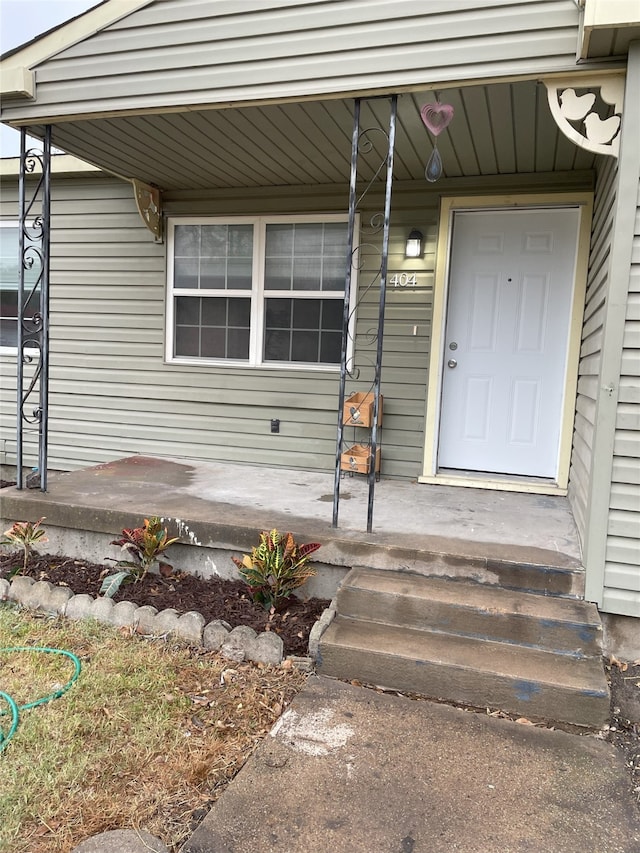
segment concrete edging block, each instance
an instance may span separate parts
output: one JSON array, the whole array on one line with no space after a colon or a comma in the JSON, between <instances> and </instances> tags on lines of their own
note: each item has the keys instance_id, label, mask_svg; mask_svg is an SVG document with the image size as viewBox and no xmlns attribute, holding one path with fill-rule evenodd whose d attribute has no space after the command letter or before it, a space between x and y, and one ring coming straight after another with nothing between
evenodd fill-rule
<instances>
[{"instance_id":1,"label":"concrete edging block","mask_svg":"<svg viewBox=\"0 0 640 853\"><path fill-rule=\"evenodd\" d=\"M180 616L177 621L175 633L181 638L200 646L202 645L204 626L205 628L205 618L199 613L195 611L188 611Z\"/></svg>"},{"instance_id":2,"label":"concrete edging block","mask_svg":"<svg viewBox=\"0 0 640 853\"><path fill-rule=\"evenodd\" d=\"M309 637L309 655L314 660L319 659L319 645L322 636L331 623L336 614L336 607L335 602L332 602L330 607L325 609L312 628Z\"/></svg>"},{"instance_id":3,"label":"concrete edging block","mask_svg":"<svg viewBox=\"0 0 640 853\"><path fill-rule=\"evenodd\" d=\"M155 622L155 618L158 612L156 608L150 605L143 605L136 610L135 619L136 617L135 625L137 632L143 634L152 634Z\"/></svg>"},{"instance_id":4,"label":"concrete edging block","mask_svg":"<svg viewBox=\"0 0 640 853\"><path fill-rule=\"evenodd\" d=\"M65 615L70 619L79 620L92 617L92 608L94 601L91 595L85 594L73 595L68 603Z\"/></svg>"},{"instance_id":5,"label":"concrete edging block","mask_svg":"<svg viewBox=\"0 0 640 853\"><path fill-rule=\"evenodd\" d=\"M151 605L140 606L127 600L116 602L107 597L94 598L88 594L74 595L71 589L19 575L10 582L0 578L0 599L13 601L29 609L42 611L56 615L64 615L73 620L92 618L99 622L120 627L131 627L141 634L159 636L172 634L186 641L213 651L218 651L228 659L240 662L244 660L278 666L284 659L284 645L281 637L270 631L258 633L248 626L241 625L234 628L224 620L213 620L207 624L203 615L193 610L182 614L171 608L159 612ZM328 608L312 628L310 639L317 636L316 649L320 637L335 614L335 609ZM294 656L295 665L306 669L312 664L309 659Z\"/></svg>"},{"instance_id":6,"label":"concrete edging block","mask_svg":"<svg viewBox=\"0 0 640 853\"><path fill-rule=\"evenodd\" d=\"M91 608L91 617L102 623L112 624L112 615L114 604L111 598L99 598L95 599Z\"/></svg>"},{"instance_id":7,"label":"concrete edging block","mask_svg":"<svg viewBox=\"0 0 640 853\"><path fill-rule=\"evenodd\" d=\"M132 602L126 601L121 601L114 605L111 616L112 623L116 626L121 627L133 627L136 622L136 617L138 605Z\"/></svg>"},{"instance_id":8,"label":"concrete edging block","mask_svg":"<svg viewBox=\"0 0 640 853\"><path fill-rule=\"evenodd\" d=\"M9 599L22 604L29 592L31 587L35 582L31 577L17 575L13 578L10 586Z\"/></svg>"},{"instance_id":9,"label":"concrete edging block","mask_svg":"<svg viewBox=\"0 0 640 853\"><path fill-rule=\"evenodd\" d=\"M5 579L0 579L0 601L5 601L9 599L10 587L10 582Z\"/></svg>"}]
</instances>

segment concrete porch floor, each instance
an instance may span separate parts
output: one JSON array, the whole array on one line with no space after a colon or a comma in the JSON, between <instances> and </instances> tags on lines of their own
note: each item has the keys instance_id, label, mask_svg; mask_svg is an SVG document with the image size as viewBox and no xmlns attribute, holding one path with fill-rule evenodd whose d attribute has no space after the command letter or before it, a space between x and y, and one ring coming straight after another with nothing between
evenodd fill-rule
<instances>
[{"instance_id":1,"label":"concrete porch floor","mask_svg":"<svg viewBox=\"0 0 640 853\"><path fill-rule=\"evenodd\" d=\"M46 528L115 535L123 527L135 526L143 516L158 515L179 529L183 541L225 551L230 573L233 568L227 551L247 550L256 542L258 530L275 527L292 531L299 541L320 541L323 545L318 558L330 566L345 568L358 564L381 568L398 568L420 572L426 554L440 564L435 573L456 575L484 574L494 561L537 564L581 574L580 545L567 498L432 485L383 479L376 484L373 533L366 533L368 487L365 478L355 476L342 479L339 528L331 528L333 483L331 474L153 457L135 456L92 467L50 476L48 493L7 487L0 492L0 514L5 522L47 517ZM456 557L468 567L460 573L455 566ZM101 542L102 559L113 551ZM227 573L213 565L213 573ZM500 582L489 577L475 579Z\"/></svg>"}]
</instances>

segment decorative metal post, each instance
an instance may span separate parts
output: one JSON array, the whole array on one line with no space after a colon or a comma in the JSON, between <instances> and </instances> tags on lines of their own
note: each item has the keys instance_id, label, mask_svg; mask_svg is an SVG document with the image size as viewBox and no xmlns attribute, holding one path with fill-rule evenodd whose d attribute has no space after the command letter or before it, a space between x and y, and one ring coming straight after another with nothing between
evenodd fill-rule
<instances>
[{"instance_id":1,"label":"decorative metal post","mask_svg":"<svg viewBox=\"0 0 640 853\"><path fill-rule=\"evenodd\" d=\"M341 456L344 433L343 412L347 375L357 375L358 370L352 371L347 363L348 342L350 331L350 295L354 257L354 238L356 218L359 205L386 166L384 214L375 214L370 221L374 232L382 231L382 248L380 252L380 265L369 285L361 288L361 296L369 290L379 278L380 282L379 311L377 333L372 336L371 343L377 342L373 382L371 386L374 398L373 415L368 472L368 496L367 533L372 531L378 436L378 416L380 404L380 391L389 240L389 233L397 105L397 95L390 98L389 131L379 127L360 129L361 99L355 101L351 159L347 261L340 378L338 406L338 419L334 487L332 527L338 527L341 468ZM382 133L387 142L387 154L373 171L373 176L358 197L357 193L358 171L360 155L375 150L371 138L374 132Z\"/></svg>"},{"instance_id":2,"label":"decorative metal post","mask_svg":"<svg viewBox=\"0 0 640 853\"><path fill-rule=\"evenodd\" d=\"M28 427L37 425L38 439L38 461L37 476L32 480L43 492L47 489L48 432L49 328L50 212L51 140L51 126L45 128L43 151L26 150L27 128L21 128L19 191L19 269L17 323L17 436L16 440L17 488L22 489L24 485L24 434ZM30 378L25 380L25 365L30 367ZM29 412L28 407L35 401L37 395L37 405ZM32 176L35 182L27 184L27 178Z\"/></svg>"},{"instance_id":3,"label":"decorative metal post","mask_svg":"<svg viewBox=\"0 0 640 853\"><path fill-rule=\"evenodd\" d=\"M377 450L381 375L382 367L384 323L388 261L389 237L394 156L395 135L397 108L397 96L393 96L391 103L389 125L384 214L382 254L381 260L379 306L376 362L375 366L373 422L371 436L371 461L368 474L369 487L368 496L367 532L372 532L376 467L375 463Z\"/></svg>"},{"instance_id":4,"label":"decorative metal post","mask_svg":"<svg viewBox=\"0 0 640 853\"><path fill-rule=\"evenodd\" d=\"M360 134L360 99L356 99L354 109L354 120L352 138L351 167L350 178L348 231L343 318L338 410L338 416L334 488L332 526L337 528L339 511L341 466L341 454L344 431L343 416L347 371L347 352L349 331L350 309L350 299L353 263L353 248L357 205L356 190L358 150Z\"/></svg>"}]
</instances>

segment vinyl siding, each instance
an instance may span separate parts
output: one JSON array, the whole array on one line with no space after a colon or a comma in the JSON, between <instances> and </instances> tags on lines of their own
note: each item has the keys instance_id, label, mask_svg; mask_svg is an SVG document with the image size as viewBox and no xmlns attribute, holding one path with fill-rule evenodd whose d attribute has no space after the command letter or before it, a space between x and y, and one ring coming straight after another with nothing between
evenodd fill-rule
<instances>
[{"instance_id":1,"label":"vinyl siding","mask_svg":"<svg viewBox=\"0 0 640 853\"><path fill-rule=\"evenodd\" d=\"M129 184L105 177L91 180L53 181L52 195L51 304L50 467L66 470L138 453L189 457L331 471L335 454L338 372L164 364L165 246L157 245L139 220ZM384 472L393 475L416 476L422 447L430 297L423 291L418 296L391 294L389 301L389 327L386 341L383 391L385 395ZM12 464L15 457L15 357L2 356L1 413L4 461ZM370 328L377 323L377 289L364 299L358 311L357 352L362 348L362 371L356 387L370 384L372 354L365 351ZM218 201L169 203L170 212L240 213L245 201ZM338 193L304 194L297 204L306 211L345 210L346 187ZM292 210L285 191L281 200L272 192L268 201L250 203L251 212L272 213ZM392 268L403 255L406 227L401 215L392 231ZM435 197L429 211L431 243L423 263L433 269L436 206ZM15 192L3 188L4 215L15 207ZM282 422L280 435L270 434L270 419L276 417ZM418 338L411 333L417 317L423 317ZM28 448L29 464L36 452L32 444ZM416 352L422 356L414 366Z\"/></svg>"},{"instance_id":2,"label":"vinyl siding","mask_svg":"<svg viewBox=\"0 0 640 853\"><path fill-rule=\"evenodd\" d=\"M393 476L414 477L418 474L424 440L424 418L437 214L437 196L431 192L425 204L423 192L401 191L394 195L389 257L389 272L407 269L404 253L404 240L409 229L420 226L426 238L424 255L418 264L423 288L413 293L389 288L386 305L382 389L384 400L384 424L380 439L382 446L382 473ZM332 470L335 456L338 383L338 373L266 371L238 371L239 376L255 376L255 387L249 390L260 399L260 388L271 382L274 387L273 399L267 401L270 408L256 409L254 429L263 451L247 461L302 468ZM167 194L166 211L172 215L227 215L326 212L346 211L347 187L284 188L280 191L250 195L232 192L200 195L188 193ZM369 287L376 273L374 252L367 252L363 268L359 272L359 294L356 315L354 378L347 381L347 392L369 390L373 377L376 344L373 337L378 321L379 286L377 280ZM374 191L361 211L361 241L379 248L381 235L369 233L369 219L381 209L382 197ZM269 435L269 421L273 416L281 420L281 433L276 436ZM239 393L238 405L242 405L246 392ZM354 437L348 429L347 441ZM418 323L418 335L412 332Z\"/></svg>"},{"instance_id":3,"label":"vinyl siding","mask_svg":"<svg viewBox=\"0 0 640 853\"><path fill-rule=\"evenodd\" d=\"M606 301L609 282L609 265L610 243L614 220L617 170L616 161L612 158L602 158L596 183L588 276L579 369L578 389L568 495L580 537L584 543L586 515L591 481L592 452L596 406L599 391L600 361Z\"/></svg>"},{"instance_id":4,"label":"vinyl siding","mask_svg":"<svg viewBox=\"0 0 640 853\"><path fill-rule=\"evenodd\" d=\"M575 69L579 14L573 0L468 0L453 4L447 0L297 0L265 3L254 0L158 0L36 66L37 102L5 106L7 118L59 116L114 111L224 105L362 91L391 90L429 83L524 75Z\"/></svg>"},{"instance_id":5,"label":"vinyl siding","mask_svg":"<svg viewBox=\"0 0 640 853\"><path fill-rule=\"evenodd\" d=\"M621 371L617 410L610 506L607 539L604 583L603 610L640 617L640 184L635 224L621 365Z\"/></svg>"},{"instance_id":6,"label":"vinyl siding","mask_svg":"<svg viewBox=\"0 0 640 853\"><path fill-rule=\"evenodd\" d=\"M54 179L52 193L50 468L70 469L139 453L331 471L334 463L337 414L338 375L336 371L194 366L164 363L165 246L156 244L137 216L130 184L111 178ZM383 475L416 478L421 471L439 193L484 193L501 189L494 179L444 181L436 190L425 189L423 181L394 187L388 272L418 271L418 289L389 287L386 303L382 385L384 420L381 436ZM339 212L346 209L347 187L274 188L264 192L176 193L165 198L166 212L171 215ZM371 253L359 276L360 300L357 311L355 374L346 391L368 390L373 379L379 291L376 283L368 288L376 272ZM0 419L5 463L15 461L15 358L3 356ZM423 257L415 263L404 260L404 240L409 230L418 227L426 237ZM362 242L379 243L380 235L367 234L370 217L381 209L381 195L374 191L362 212ZM561 191L576 184L573 176L549 176L546 185ZM10 217L17 193L3 182L3 214ZM519 179L521 189L543 189L542 175ZM280 418L281 434L270 434L270 419ZM503 189L514 187L513 175L501 180Z\"/></svg>"}]
</instances>

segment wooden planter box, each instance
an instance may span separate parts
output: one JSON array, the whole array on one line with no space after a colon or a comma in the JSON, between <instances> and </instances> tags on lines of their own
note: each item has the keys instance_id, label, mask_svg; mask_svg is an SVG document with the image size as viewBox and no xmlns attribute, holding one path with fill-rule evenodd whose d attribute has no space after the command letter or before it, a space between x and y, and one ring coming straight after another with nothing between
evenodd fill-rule
<instances>
[{"instance_id":1,"label":"wooden planter box","mask_svg":"<svg viewBox=\"0 0 640 853\"><path fill-rule=\"evenodd\" d=\"M341 470L350 472L367 474L370 470L371 458L371 447L356 444L341 453ZM379 446L376 450L375 471L380 472L381 454L381 450Z\"/></svg>"},{"instance_id":2,"label":"wooden planter box","mask_svg":"<svg viewBox=\"0 0 640 853\"><path fill-rule=\"evenodd\" d=\"M374 395L373 393L358 392L353 394L345 400L343 410L343 424L353 426L371 427L373 423ZM382 424L383 397L381 394L379 400L378 425Z\"/></svg>"}]
</instances>

